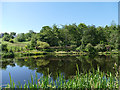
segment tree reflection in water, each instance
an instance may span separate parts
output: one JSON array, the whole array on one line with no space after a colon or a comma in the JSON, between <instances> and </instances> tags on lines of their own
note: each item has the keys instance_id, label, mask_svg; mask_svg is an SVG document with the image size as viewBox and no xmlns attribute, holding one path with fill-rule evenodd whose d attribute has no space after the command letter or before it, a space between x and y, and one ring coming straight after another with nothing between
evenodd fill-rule
<instances>
[{"instance_id":1,"label":"tree reflection in water","mask_svg":"<svg viewBox=\"0 0 120 90\"><path fill-rule=\"evenodd\" d=\"M28 57L16 59L15 60L11 59L5 59L1 60L2 62L2 66L0 66L0 68L5 69L7 69L8 64L9 65L13 67L16 65L14 64L16 64L21 67L25 66L29 68L31 70L35 70L39 73L43 73L44 75L48 75L48 67L49 69L49 75L51 72L51 77L54 79L56 79L58 73L60 72L64 74L66 78L67 79L72 76L76 74L76 64L78 64L80 72L81 73L86 72L90 70L92 71L93 67L96 70L98 65L102 71L107 72L107 71L112 73L113 75L115 71L114 70L113 68L115 61L118 65L118 58L119 60L118 56L94 56L96 57L92 56L93 57L89 56L61 56L47 55L43 55L41 56Z\"/></svg>"}]
</instances>

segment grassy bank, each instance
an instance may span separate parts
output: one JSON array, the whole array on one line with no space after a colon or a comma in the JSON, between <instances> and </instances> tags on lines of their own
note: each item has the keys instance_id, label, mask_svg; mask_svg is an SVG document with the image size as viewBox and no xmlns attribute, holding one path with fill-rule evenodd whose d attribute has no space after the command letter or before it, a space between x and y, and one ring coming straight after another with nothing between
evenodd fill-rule
<instances>
[{"instance_id":1,"label":"grassy bank","mask_svg":"<svg viewBox=\"0 0 120 90\"><path fill-rule=\"evenodd\" d=\"M90 71L82 74L79 73L79 69L78 71L77 69L76 76L74 76L68 80L65 80L65 77L63 75L59 74L57 79L54 82L50 76L50 74L47 76L45 76L38 78L36 73L36 77L34 79L32 75L31 76L31 82L29 81L23 85L19 83L19 85L16 85L14 81L11 78L11 74L10 77L10 82L7 86L6 88L70 88L74 89L85 88L91 89L92 87L92 89L97 88L105 88L103 89L107 88L111 89L112 88L118 88L118 74L117 70L115 76L111 76L113 75L110 73L105 73L100 71L99 68L95 71L94 69L91 73ZM78 70L78 65L77 68Z\"/></svg>"},{"instance_id":2,"label":"grassy bank","mask_svg":"<svg viewBox=\"0 0 120 90\"><path fill-rule=\"evenodd\" d=\"M2 44L8 44L8 48L19 46L17 47L25 47L25 45L26 45L30 42L17 42L11 43L6 41L2 41Z\"/></svg>"},{"instance_id":3,"label":"grassy bank","mask_svg":"<svg viewBox=\"0 0 120 90\"><path fill-rule=\"evenodd\" d=\"M34 48L35 49L28 49L27 50L26 45L31 42L16 42L12 43L5 41L1 42L4 44L7 44L7 50L6 52L2 52L1 54L3 59L4 58L13 58L17 56L17 57L30 56L38 55L42 55L50 53L53 53L59 56L63 55L61 56L70 55L93 55L91 54L96 55L106 55L119 54L120 52L117 50L108 51L102 52L94 52L94 53L87 51L77 51L74 49L69 49L71 50L64 48L66 47L62 48L57 48L59 47L55 48L52 48L52 47L45 49L40 49L38 50Z\"/></svg>"}]
</instances>

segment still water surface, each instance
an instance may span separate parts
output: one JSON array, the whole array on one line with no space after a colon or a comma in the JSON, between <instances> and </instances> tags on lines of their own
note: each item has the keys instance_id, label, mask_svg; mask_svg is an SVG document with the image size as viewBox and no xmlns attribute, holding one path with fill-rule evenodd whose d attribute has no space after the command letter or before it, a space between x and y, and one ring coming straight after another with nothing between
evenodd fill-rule
<instances>
[{"instance_id":1,"label":"still water surface","mask_svg":"<svg viewBox=\"0 0 120 90\"><path fill-rule=\"evenodd\" d=\"M2 84L4 85L10 82L9 73L10 73L13 80L14 80L17 84L19 80L22 84L23 84L29 80L30 80L32 74L34 78L35 76L35 72L37 72L38 77L40 77L48 74L48 70L49 68L49 73L51 73L51 77L53 78L54 81L57 77L57 73L61 72L65 77L67 79L75 75L76 73L76 64L78 64L80 72L81 73L89 71L87 70L97 69L97 66L99 66L101 71L107 72L112 72L113 75L115 71L113 68L113 67L115 63L118 64L119 57L117 55L111 56L77 56L63 56L45 55L41 55L39 56L25 57L19 58L7 59L3 59L1 60L2 64L0 67L2 70Z\"/></svg>"}]
</instances>

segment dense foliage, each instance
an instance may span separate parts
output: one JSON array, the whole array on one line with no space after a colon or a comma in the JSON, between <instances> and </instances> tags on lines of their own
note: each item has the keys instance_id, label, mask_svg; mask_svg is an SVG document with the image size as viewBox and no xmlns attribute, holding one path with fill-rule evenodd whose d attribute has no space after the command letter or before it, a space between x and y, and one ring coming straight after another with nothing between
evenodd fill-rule
<instances>
[{"instance_id":1,"label":"dense foliage","mask_svg":"<svg viewBox=\"0 0 120 90\"><path fill-rule=\"evenodd\" d=\"M4 33L2 37L3 39L1 40L6 41L13 43L15 42L13 41L20 42L26 42L30 41L29 46L28 44L27 48L29 47L35 49L35 47L45 48L46 47L58 47L75 46L73 45L77 46L76 49L78 51L86 51L94 53L96 51L100 52L100 51L104 52L105 51L111 51L113 49L119 50L120 48L120 31L118 26L114 24L111 24L111 26L107 26L107 25L104 27L98 26L100 27L95 27L94 25L88 26L83 23L81 23L78 25L74 24L70 25L62 25L62 26L60 29L57 25L53 25L53 27L47 26L42 27L42 28L39 33L34 32L33 30L29 30L29 32L27 33L20 33L16 35L16 33L14 32L8 33ZM46 45L43 45L44 44Z\"/></svg>"},{"instance_id":2,"label":"dense foliage","mask_svg":"<svg viewBox=\"0 0 120 90\"><path fill-rule=\"evenodd\" d=\"M7 57L12 58L14 57L14 54L12 49L8 49L7 46L7 44L1 44L2 49L1 47L2 53L2 57L5 58Z\"/></svg>"}]
</instances>

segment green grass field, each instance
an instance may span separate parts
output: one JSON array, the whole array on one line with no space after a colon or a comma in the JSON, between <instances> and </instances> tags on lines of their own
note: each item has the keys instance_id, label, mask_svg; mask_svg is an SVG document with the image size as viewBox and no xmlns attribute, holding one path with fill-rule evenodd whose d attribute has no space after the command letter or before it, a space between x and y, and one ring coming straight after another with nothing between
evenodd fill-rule
<instances>
[{"instance_id":1,"label":"green grass field","mask_svg":"<svg viewBox=\"0 0 120 90\"><path fill-rule=\"evenodd\" d=\"M8 44L8 47L12 47L16 46L21 47L25 47L25 45L26 45L30 42L17 42L11 43L6 41L2 41L3 44Z\"/></svg>"}]
</instances>

